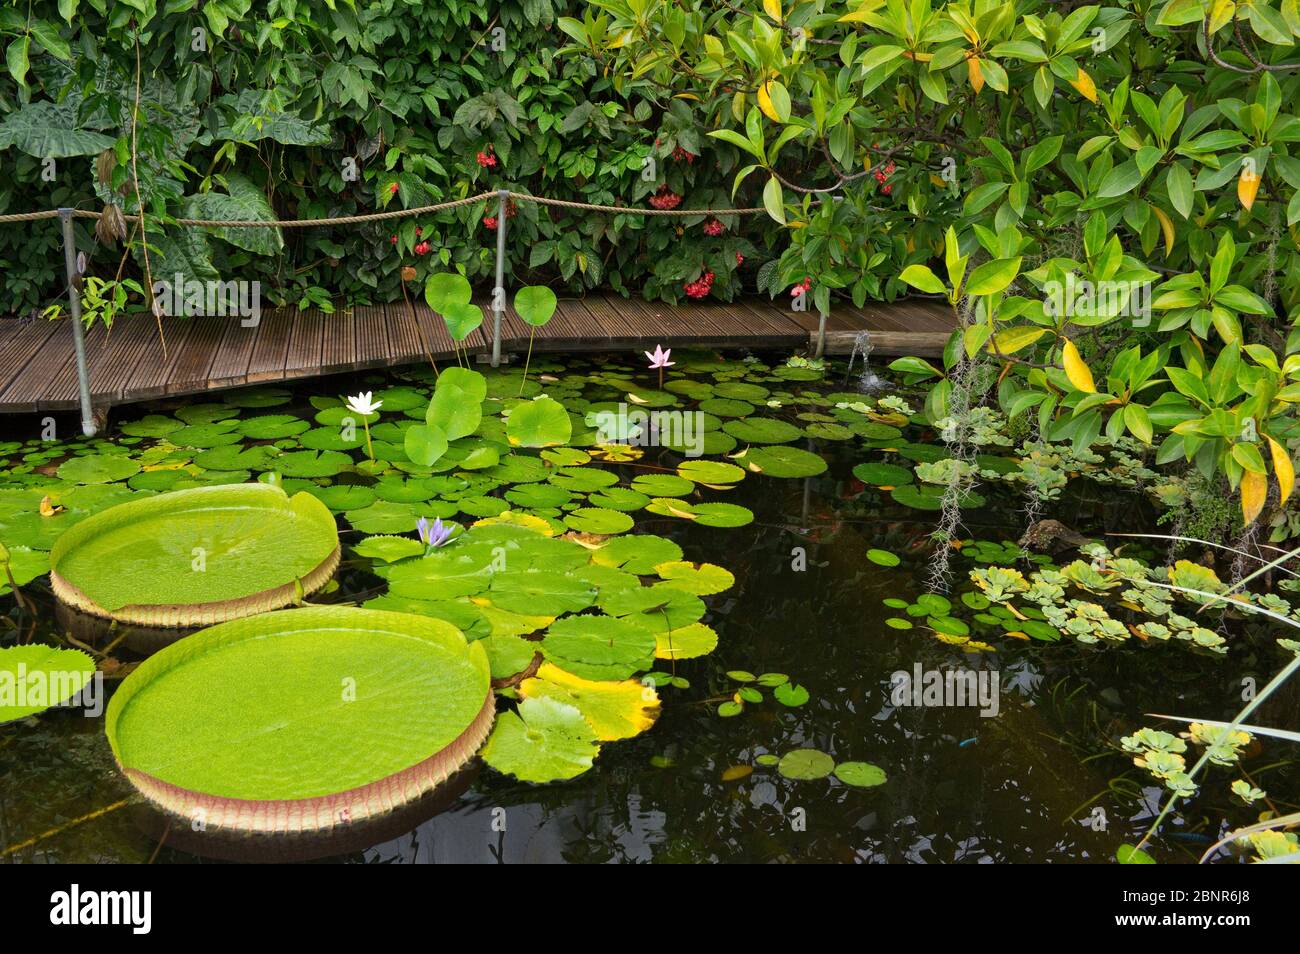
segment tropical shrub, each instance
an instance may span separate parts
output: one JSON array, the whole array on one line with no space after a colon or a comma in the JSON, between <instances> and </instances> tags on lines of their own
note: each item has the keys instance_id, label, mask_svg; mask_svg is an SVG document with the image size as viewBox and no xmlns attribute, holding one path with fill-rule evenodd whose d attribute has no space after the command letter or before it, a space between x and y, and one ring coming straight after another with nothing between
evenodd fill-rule
<instances>
[{"instance_id":1,"label":"tropical shrub","mask_svg":"<svg viewBox=\"0 0 1300 954\"><path fill-rule=\"evenodd\" d=\"M93 220L78 220L79 247L90 253L89 272L102 278L229 280L260 281L268 299L330 310L339 302L401 301L401 268L456 270L482 288L491 282L498 212L495 200L431 215L358 226L304 229L194 229L174 226L175 217L221 220L330 217L420 207L502 188L576 201L647 208L671 195L690 208L728 205L729 155L717 158L687 102L620 89L592 57L556 55L567 41L556 18L581 8L564 0L327 2L224 0L37 0L0 9L5 68L0 73L0 144L7 172L0 186L0 214L68 206L109 213L96 231ZM740 219L652 218L513 203L507 210L510 284L554 283L575 291L600 285L653 297L684 298L686 285L712 270L711 294L726 298L738 292L740 260L762 258ZM0 234L0 264L8 314L49 306L63 297L60 238L56 221L31 223ZM149 274L139 236L118 213L134 214L142 201L148 218ZM781 231L758 226L758 242L783 241ZM125 269L113 248L128 243Z\"/></svg>"},{"instance_id":2,"label":"tropical shrub","mask_svg":"<svg viewBox=\"0 0 1300 954\"><path fill-rule=\"evenodd\" d=\"M759 188L771 218L790 230L790 242L758 279L772 293L809 278L819 307L840 293L856 301L896 295L906 287L947 298L960 324L939 364L904 358L895 368L931 385L926 409L958 457L970 457L969 410L989 404L1039 439L1087 448L1100 437L1137 439L1160 465L1181 465L1210 479L1211 495L1238 490L1244 523L1252 524L1269 503L1274 537L1289 536L1291 520L1277 517L1294 485L1295 403L1300 397L1300 256L1295 225L1300 221L1300 123L1293 107L1300 97L1300 10L1294 1L1241 3L1180 0L1063 5L1040 2L893 0L740 0L723 4L611 0L560 26L620 78L616 87L687 100L722 149L735 151L735 194Z\"/></svg>"}]
</instances>

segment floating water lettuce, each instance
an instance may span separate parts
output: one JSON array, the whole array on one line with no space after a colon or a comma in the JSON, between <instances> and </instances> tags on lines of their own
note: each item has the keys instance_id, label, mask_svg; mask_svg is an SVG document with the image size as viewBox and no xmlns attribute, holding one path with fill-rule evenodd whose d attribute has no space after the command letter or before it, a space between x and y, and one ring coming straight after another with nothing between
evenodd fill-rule
<instances>
[{"instance_id":1,"label":"floating water lettuce","mask_svg":"<svg viewBox=\"0 0 1300 954\"><path fill-rule=\"evenodd\" d=\"M345 607L312 607L264 614L211 627L163 649L145 661L123 681L108 705L105 728L113 753L128 779L151 801L172 814L210 826L254 832L287 832L329 829L381 814L434 788L466 763L482 745L493 723L494 707L487 654L448 623L420 616Z\"/></svg>"},{"instance_id":2,"label":"floating water lettuce","mask_svg":"<svg viewBox=\"0 0 1300 954\"><path fill-rule=\"evenodd\" d=\"M150 626L184 626L203 625L280 608L323 586L336 569L340 554L334 518L321 502L309 494L286 495L279 487L258 483L183 490L119 504L81 521L61 536L51 552L51 581L56 597L89 614Z\"/></svg>"}]
</instances>

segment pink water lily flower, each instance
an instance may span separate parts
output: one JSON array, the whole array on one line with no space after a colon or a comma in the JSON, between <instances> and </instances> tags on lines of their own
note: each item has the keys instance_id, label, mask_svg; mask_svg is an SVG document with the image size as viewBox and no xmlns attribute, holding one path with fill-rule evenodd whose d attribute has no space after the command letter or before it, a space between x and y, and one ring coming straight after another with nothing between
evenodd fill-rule
<instances>
[{"instance_id":1,"label":"pink water lily flower","mask_svg":"<svg viewBox=\"0 0 1300 954\"><path fill-rule=\"evenodd\" d=\"M644 352L647 358L650 362L649 369L660 369L676 364L669 360L671 353L671 349L665 350L660 345L656 345L656 349L653 353L649 352Z\"/></svg>"},{"instance_id":2,"label":"pink water lily flower","mask_svg":"<svg viewBox=\"0 0 1300 954\"><path fill-rule=\"evenodd\" d=\"M658 369L659 375L659 388L662 389L663 385L664 368L674 365L674 362L670 361L671 349L664 350L661 345L656 345L654 353L648 352L643 352L650 361L650 370Z\"/></svg>"}]
</instances>

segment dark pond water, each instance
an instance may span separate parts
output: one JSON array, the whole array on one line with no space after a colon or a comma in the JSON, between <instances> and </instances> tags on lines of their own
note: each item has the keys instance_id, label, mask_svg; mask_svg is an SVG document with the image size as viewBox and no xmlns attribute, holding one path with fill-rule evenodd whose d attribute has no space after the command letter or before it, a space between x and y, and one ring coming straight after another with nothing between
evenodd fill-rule
<instances>
[{"instance_id":1,"label":"dark pond water","mask_svg":"<svg viewBox=\"0 0 1300 954\"><path fill-rule=\"evenodd\" d=\"M1173 645L1094 649L1069 641L1041 643L985 635L997 651L968 654L919 629L900 631L887 626L883 599L923 594L935 513L910 509L850 476L864 455L856 442L806 443L831 461L827 473L806 480L752 477L721 498L753 509L755 522L737 529L710 528L640 512L636 530L672 537L690 560L720 563L737 576L733 589L706 600L720 646L708 657L657 665L689 679L689 690L665 689L662 717L638 738L605 745L593 770L569 782L529 786L484 768L444 811L431 804L367 847L319 848L334 860L350 862L868 861L873 862L1106 862L1144 831L1159 790L1117 749L1117 739L1144 724L1143 712L1176 712L1225 719L1239 706L1239 679L1258 662L1245 644L1221 660L1198 656ZM100 719L54 710L38 718L0 727L0 849L23 845L3 859L38 862L105 861L180 863L203 860L170 836L160 841L156 818L127 800L133 793L113 763ZM1002 688L997 716L983 718L975 707L895 707L890 700L891 673L971 667L996 672ZM1085 533L1150 524L1142 501L1080 480L1050 512ZM889 775L885 785L861 790L832 780L792 781L754 759L814 747L841 761L871 761ZM1254 819L1210 792L1191 815L1177 817L1151 851L1163 861L1191 861L1217 836L1225 814L1238 824ZM808 690L810 701L793 709L767 700L730 719L717 715L716 704L736 690L730 670L784 673ZM988 504L963 514L965 538L1014 541L1025 527L1020 499L1002 488L982 488ZM37 605L36 622L3 597L12 628L0 645L22 638L63 639L43 579L25 588ZM359 560L340 573L342 588L324 600L342 600L377 583ZM376 376L315 382L300 394L341 394L375 386ZM872 547L902 555L899 567L880 567L863 556ZM967 589L971 561L958 553L952 563L957 590ZM10 437L29 439L35 421L11 422ZM104 809L104 813L52 834L70 821ZM138 657L118 647L113 654L124 663ZM265 855L265 847L245 846L245 856ZM1285 789L1286 771L1267 788Z\"/></svg>"}]
</instances>

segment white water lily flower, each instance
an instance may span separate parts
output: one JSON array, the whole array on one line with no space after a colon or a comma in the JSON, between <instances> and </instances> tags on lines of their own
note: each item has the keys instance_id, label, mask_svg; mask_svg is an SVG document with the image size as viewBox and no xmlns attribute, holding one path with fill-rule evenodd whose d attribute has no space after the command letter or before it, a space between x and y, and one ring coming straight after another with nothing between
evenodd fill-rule
<instances>
[{"instance_id":1,"label":"white water lily flower","mask_svg":"<svg viewBox=\"0 0 1300 954\"><path fill-rule=\"evenodd\" d=\"M352 411L363 416L367 416L378 411L383 405L382 400L372 402L373 392L364 392L347 398L347 407Z\"/></svg>"}]
</instances>

